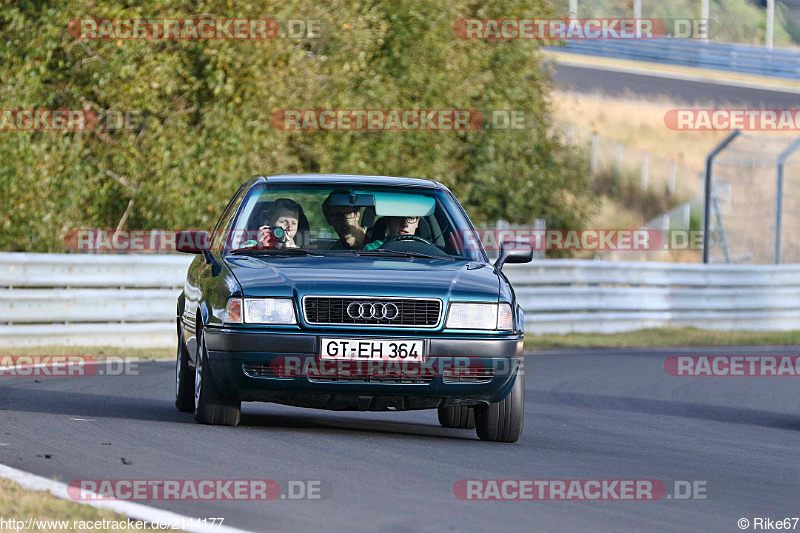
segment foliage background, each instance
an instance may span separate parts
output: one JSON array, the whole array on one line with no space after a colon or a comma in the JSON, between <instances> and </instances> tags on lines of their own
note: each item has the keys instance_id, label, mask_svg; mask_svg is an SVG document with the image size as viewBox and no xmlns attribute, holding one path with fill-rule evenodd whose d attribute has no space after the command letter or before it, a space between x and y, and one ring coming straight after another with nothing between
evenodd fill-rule
<instances>
[{"instance_id":1,"label":"foliage background","mask_svg":"<svg viewBox=\"0 0 800 533\"><path fill-rule=\"evenodd\" d=\"M454 38L453 21L465 17L544 17L557 15L549 1L497 2L483 8L462 0L439 2L385 0L317 3L304 0L276 1L146 1L110 3L82 0L67 2L0 2L0 108L132 110L148 118L139 130L72 132L0 132L0 249L8 251L64 251L63 237L70 228L116 228L130 204L125 229L210 228L241 181L257 173L328 172L409 176L439 180L452 189L477 224L502 218L518 224L545 217L549 227L578 227L592 206L584 155L573 153L551 132L548 97L551 86L536 41L493 42L467 41ZM271 128L270 119L274 110L319 108L426 109L455 108L524 110L534 125L526 131L425 132L288 132ZM69 20L79 18L179 18L199 15L237 18L320 19L323 35L317 39L253 41L77 41L66 32Z\"/></svg>"},{"instance_id":2,"label":"foliage background","mask_svg":"<svg viewBox=\"0 0 800 533\"><path fill-rule=\"evenodd\" d=\"M709 0L709 15L710 19L709 36L711 41L764 45L766 40L766 0ZM800 6L796 2L786 3L776 0L773 37L774 46L790 47L797 46L800 41ZM701 2L697 0L642 0L642 18L681 19L699 19L701 15ZM578 17L632 17L633 9L633 0L578 0Z\"/></svg>"}]
</instances>

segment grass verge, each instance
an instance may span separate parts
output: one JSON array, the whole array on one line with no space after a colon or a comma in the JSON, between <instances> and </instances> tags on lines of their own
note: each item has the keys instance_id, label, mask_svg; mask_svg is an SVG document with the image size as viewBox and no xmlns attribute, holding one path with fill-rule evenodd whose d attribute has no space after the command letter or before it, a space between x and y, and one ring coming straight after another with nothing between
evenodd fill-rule
<instances>
[{"instance_id":1,"label":"grass verge","mask_svg":"<svg viewBox=\"0 0 800 533\"><path fill-rule=\"evenodd\" d=\"M43 531L52 532L75 531L156 531L152 529L136 529L134 521L129 522L127 517L107 510L99 509L58 498L46 491L35 491L25 489L15 482L0 478L0 518L4 519L6 524L0 524L0 531ZM102 525L103 519L108 527L93 528L79 522L92 522L91 526ZM9 520L22 521L21 527L10 527ZM38 523L27 523L31 519L36 519ZM62 522L66 520L66 524L57 524L52 521ZM51 521L49 525L41 522ZM93 524L100 520L101 524ZM116 529L112 523L118 524ZM27 529L29 525L34 527Z\"/></svg>"},{"instance_id":2,"label":"grass verge","mask_svg":"<svg viewBox=\"0 0 800 533\"><path fill-rule=\"evenodd\" d=\"M525 348L588 347L647 347L670 346L733 346L800 345L800 330L781 332L734 331L713 331L690 328L654 328L629 332L610 334L578 333L563 335L525 335Z\"/></svg>"}]
</instances>

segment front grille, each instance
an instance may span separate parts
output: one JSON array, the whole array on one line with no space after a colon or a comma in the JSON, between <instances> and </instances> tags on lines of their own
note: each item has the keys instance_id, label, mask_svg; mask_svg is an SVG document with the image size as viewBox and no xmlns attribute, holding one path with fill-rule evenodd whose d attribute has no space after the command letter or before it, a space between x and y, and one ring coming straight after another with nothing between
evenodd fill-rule
<instances>
[{"instance_id":1,"label":"front grille","mask_svg":"<svg viewBox=\"0 0 800 533\"><path fill-rule=\"evenodd\" d=\"M439 324L442 308L442 301L437 299L409 298L327 297L306 296L303 300L304 304L304 316L307 323L313 325L347 324L367 326L403 326L432 328ZM354 304L394 304L397 308L397 315L390 318L373 318L353 317L348 314L348 306Z\"/></svg>"},{"instance_id":2,"label":"front grille","mask_svg":"<svg viewBox=\"0 0 800 533\"><path fill-rule=\"evenodd\" d=\"M491 381L495 375L495 368L454 368L452 369L446 369L443 373L443 383L485 383Z\"/></svg>"}]
</instances>

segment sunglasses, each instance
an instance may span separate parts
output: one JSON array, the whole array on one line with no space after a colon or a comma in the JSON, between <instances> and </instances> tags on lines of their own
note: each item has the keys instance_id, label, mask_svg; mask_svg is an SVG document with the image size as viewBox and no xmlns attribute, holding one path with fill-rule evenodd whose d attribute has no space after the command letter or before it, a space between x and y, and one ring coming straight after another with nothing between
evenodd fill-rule
<instances>
[{"instance_id":1,"label":"sunglasses","mask_svg":"<svg viewBox=\"0 0 800 533\"><path fill-rule=\"evenodd\" d=\"M326 217L331 218L338 218L353 219L359 217L359 211L350 211L348 212L328 212L324 213Z\"/></svg>"}]
</instances>

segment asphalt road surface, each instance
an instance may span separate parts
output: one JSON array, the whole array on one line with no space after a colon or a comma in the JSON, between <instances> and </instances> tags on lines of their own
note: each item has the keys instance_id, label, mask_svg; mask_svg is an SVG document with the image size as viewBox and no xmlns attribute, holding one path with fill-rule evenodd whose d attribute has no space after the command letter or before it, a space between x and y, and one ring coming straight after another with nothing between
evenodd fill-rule
<instances>
[{"instance_id":1,"label":"asphalt road surface","mask_svg":"<svg viewBox=\"0 0 800 533\"><path fill-rule=\"evenodd\" d=\"M547 531L686 530L739 531L737 519L759 517L775 519L800 516L800 461L800 398L797 377L673 378L664 371L664 360L671 354L797 354L797 348L755 348L604 350L578 349L528 353L525 431L516 445L479 442L473 431L440 428L434 411L373 413L339 413L261 404L244 403L242 425L236 428L201 426L173 407L174 368L170 362L139 363L137 375L76 377L0 377L0 463L65 482L77 479L259 479L323 481L327 497L320 500L173 502L140 502L194 517L225 517L225 525L256 531L484 531L512 527ZM675 480L705 483L706 499L642 501L460 501L452 490L458 479L663 479L670 494Z\"/></svg>"},{"instance_id":2,"label":"asphalt road surface","mask_svg":"<svg viewBox=\"0 0 800 533\"><path fill-rule=\"evenodd\" d=\"M650 75L629 73L574 66L558 65L552 77L560 89L585 93L597 93L612 96L630 96L650 98L664 97L673 101L694 105L725 106L755 108L792 109L800 106L800 94L764 89L723 85L705 82L674 79Z\"/></svg>"}]
</instances>

